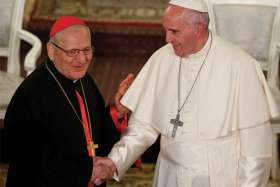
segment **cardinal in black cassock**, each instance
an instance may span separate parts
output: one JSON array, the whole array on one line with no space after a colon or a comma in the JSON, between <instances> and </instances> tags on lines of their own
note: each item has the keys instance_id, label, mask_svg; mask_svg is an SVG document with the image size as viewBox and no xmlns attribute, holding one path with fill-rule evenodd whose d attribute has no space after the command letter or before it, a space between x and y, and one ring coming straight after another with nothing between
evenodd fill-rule
<instances>
[{"instance_id":1,"label":"cardinal in black cassock","mask_svg":"<svg viewBox=\"0 0 280 187\"><path fill-rule=\"evenodd\" d=\"M112 107L106 107L103 99L94 81L87 73L75 80L64 75L64 70L60 71L49 58L45 62L38 66L36 70L24 80L15 93L10 103L4 120L4 124L8 146L9 166L6 187L87 187L91 185L89 182L91 178L93 169L93 159L89 152L89 144L88 140L92 140L95 145L98 144L98 148L92 154L99 156L106 156L109 152L114 143L118 140L120 135L111 117ZM86 25L83 21L78 18L70 16L66 16L57 21L51 30L51 36L74 25ZM81 55L90 56L91 49L84 49L69 53L63 55ZM84 126L84 120L81 109L81 104L77 98L77 91L81 97L88 126L86 130ZM84 54L73 54L75 53L86 53Z\"/></svg>"}]
</instances>

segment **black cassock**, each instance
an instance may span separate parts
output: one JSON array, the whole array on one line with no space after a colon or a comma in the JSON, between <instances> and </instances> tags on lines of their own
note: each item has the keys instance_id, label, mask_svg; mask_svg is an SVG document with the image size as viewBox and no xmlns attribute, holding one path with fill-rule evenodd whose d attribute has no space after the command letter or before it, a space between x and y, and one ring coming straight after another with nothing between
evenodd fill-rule
<instances>
[{"instance_id":1,"label":"black cassock","mask_svg":"<svg viewBox=\"0 0 280 187\"><path fill-rule=\"evenodd\" d=\"M46 187L87 187L89 181L91 176L93 164L92 159L88 154L86 142L83 127L60 88L46 68L46 64L41 64L31 75L27 77L17 90L10 103L5 117L4 124L8 148L9 167L6 187ZM82 81L88 106L92 126L92 134L94 143L100 145L96 152L96 156L106 156L115 142L119 139L119 134L116 129L110 116L109 107L105 107L104 101L96 85L90 76L88 75L81 79ZM75 94L75 87L82 88L78 80L74 85L73 81L66 78L56 70L52 62L47 62L48 66L57 78L63 87L81 119L79 104Z\"/></svg>"}]
</instances>

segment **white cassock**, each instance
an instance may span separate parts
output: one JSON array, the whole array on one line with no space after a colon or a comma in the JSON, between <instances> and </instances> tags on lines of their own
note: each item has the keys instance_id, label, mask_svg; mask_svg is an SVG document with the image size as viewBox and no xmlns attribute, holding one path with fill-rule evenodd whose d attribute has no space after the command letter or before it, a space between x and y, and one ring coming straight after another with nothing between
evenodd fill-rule
<instances>
[{"instance_id":1,"label":"white cassock","mask_svg":"<svg viewBox=\"0 0 280 187\"><path fill-rule=\"evenodd\" d=\"M257 62L245 52L213 34L211 43L211 35L201 51L182 59L180 79L180 108L190 91L193 83L201 66L202 68L197 80L187 100L180 113L183 126L178 127L174 139L172 135L173 125L169 122L176 117L178 104L178 82L180 58L175 55L171 45L167 44L154 53L145 65L123 98L122 103L133 111L126 134L121 139L114 147L109 155L114 162L118 170L117 178L121 178L125 172L132 164L155 140L161 134L160 152L158 157L153 186L162 187L243 187L258 187L265 186L269 178L272 152L272 134L269 119L278 115L276 106L261 70Z\"/></svg>"}]
</instances>

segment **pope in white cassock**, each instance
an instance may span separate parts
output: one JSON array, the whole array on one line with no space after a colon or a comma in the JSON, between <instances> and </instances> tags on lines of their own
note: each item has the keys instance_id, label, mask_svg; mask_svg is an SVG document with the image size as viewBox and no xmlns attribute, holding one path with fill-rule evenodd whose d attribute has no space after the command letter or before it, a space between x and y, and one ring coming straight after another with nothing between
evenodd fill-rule
<instances>
[{"instance_id":1,"label":"pope in white cassock","mask_svg":"<svg viewBox=\"0 0 280 187\"><path fill-rule=\"evenodd\" d=\"M246 187L259 187L266 186L270 172L272 153L272 131L270 125L270 118L278 115L277 109L258 62L241 49L213 34L208 29L209 19L206 6L202 0L171 0L164 13L163 24L166 31L166 38L167 44L155 52L150 58L136 78L122 99L122 104L132 111L127 132L113 148L107 160L112 160L117 170L117 179L121 178L125 172L142 153L161 135L160 152L158 156L153 185L159 187Z\"/></svg>"}]
</instances>

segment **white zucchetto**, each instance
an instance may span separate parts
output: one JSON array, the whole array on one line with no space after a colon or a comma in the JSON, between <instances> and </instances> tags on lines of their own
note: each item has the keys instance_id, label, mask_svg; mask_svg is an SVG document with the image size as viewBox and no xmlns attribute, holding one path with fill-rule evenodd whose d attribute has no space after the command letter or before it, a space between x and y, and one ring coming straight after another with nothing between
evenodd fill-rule
<instances>
[{"instance_id":1,"label":"white zucchetto","mask_svg":"<svg viewBox=\"0 0 280 187\"><path fill-rule=\"evenodd\" d=\"M169 4L170 4L186 8L194 10L201 12L208 12L208 9L206 3L205 4L204 0L170 0Z\"/></svg>"}]
</instances>

